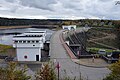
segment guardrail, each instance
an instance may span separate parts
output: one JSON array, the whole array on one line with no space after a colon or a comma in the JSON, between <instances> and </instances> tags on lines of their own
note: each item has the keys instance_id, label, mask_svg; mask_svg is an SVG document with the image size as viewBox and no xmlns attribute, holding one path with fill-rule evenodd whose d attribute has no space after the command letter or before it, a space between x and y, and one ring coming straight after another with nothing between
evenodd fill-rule
<instances>
[{"instance_id":1,"label":"guardrail","mask_svg":"<svg viewBox=\"0 0 120 80\"><path fill-rule=\"evenodd\" d=\"M109 58L103 55L102 58L108 63L113 63L117 61L119 61L119 59L117 58Z\"/></svg>"},{"instance_id":2,"label":"guardrail","mask_svg":"<svg viewBox=\"0 0 120 80\"><path fill-rule=\"evenodd\" d=\"M62 44L64 48L65 48L67 52L70 57L70 58L75 59L77 58L70 49L67 45L63 39L63 35L62 32L59 36L61 43L64 43Z\"/></svg>"}]
</instances>

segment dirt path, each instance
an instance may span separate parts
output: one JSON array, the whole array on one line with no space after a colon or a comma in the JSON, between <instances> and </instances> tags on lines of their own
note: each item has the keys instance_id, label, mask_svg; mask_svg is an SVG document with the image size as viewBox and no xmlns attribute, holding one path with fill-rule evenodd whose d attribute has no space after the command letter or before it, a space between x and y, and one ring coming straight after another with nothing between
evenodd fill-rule
<instances>
[{"instance_id":1,"label":"dirt path","mask_svg":"<svg viewBox=\"0 0 120 80\"><path fill-rule=\"evenodd\" d=\"M118 49L112 46L106 45L105 44L93 41L89 41L94 43L100 45L113 49L117 50Z\"/></svg>"},{"instance_id":2,"label":"dirt path","mask_svg":"<svg viewBox=\"0 0 120 80\"><path fill-rule=\"evenodd\" d=\"M100 38L88 40L88 42L94 41L103 40L108 38L115 39L116 37L116 35L112 34L108 34L107 36Z\"/></svg>"}]
</instances>

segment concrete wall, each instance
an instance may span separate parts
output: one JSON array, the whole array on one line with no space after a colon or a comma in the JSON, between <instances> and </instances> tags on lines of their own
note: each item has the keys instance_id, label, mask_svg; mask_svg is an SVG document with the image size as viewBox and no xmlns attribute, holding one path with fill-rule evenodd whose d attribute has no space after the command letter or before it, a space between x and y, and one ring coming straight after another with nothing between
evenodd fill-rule
<instances>
[{"instance_id":1,"label":"concrete wall","mask_svg":"<svg viewBox=\"0 0 120 80\"><path fill-rule=\"evenodd\" d=\"M43 47L43 43L39 44L38 43L34 44L36 43L28 44L23 44L25 43L21 44L16 44L17 49L19 47L28 48L33 47L31 48L36 48Z\"/></svg>"},{"instance_id":2,"label":"concrete wall","mask_svg":"<svg viewBox=\"0 0 120 80\"><path fill-rule=\"evenodd\" d=\"M39 48L17 48L17 57L18 61L36 61L36 55L39 55L39 61L41 58L41 49ZM27 56L27 58L23 57L26 56Z\"/></svg>"}]
</instances>

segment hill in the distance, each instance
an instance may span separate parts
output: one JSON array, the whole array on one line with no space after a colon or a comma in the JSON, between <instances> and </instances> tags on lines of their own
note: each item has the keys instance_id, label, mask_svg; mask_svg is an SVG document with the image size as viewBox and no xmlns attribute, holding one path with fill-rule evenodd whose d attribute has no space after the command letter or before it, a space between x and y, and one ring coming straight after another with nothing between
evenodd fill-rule
<instances>
[{"instance_id":1,"label":"hill in the distance","mask_svg":"<svg viewBox=\"0 0 120 80\"><path fill-rule=\"evenodd\" d=\"M95 26L99 27L102 26L111 27L114 23L115 21L119 21L120 23L120 20L107 20L93 19L85 19L71 20L65 19L67 20L59 19L24 19L10 18L6 18L0 17L0 26L18 26L33 25L59 25L57 26L61 27L61 25L72 25L85 26L87 24L89 26Z\"/></svg>"}]
</instances>

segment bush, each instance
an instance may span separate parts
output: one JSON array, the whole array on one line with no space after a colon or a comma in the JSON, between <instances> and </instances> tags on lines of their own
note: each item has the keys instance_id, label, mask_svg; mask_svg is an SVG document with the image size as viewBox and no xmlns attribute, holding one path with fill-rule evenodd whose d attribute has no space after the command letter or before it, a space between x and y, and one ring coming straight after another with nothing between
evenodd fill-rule
<instances>
[{"instance_id":1,"label":"bush","mask_svg":"<svg viewBox=\"0 0 120 80\"><path fill-rule=\"evenodd\" d=\"M88 51L92 54L97 54L99 49L100 48L89 48Z\"/></svg>"},{"instance_id":2,"label":"bush","mask_svg":"<svg viewBox=\"0 0 120 80\"><path fill-rule=\"evenodd\" d=\"M36 74L35 78L36 76L36 80L56 80L56 75L54 71L54 68L49 64L44 64Z\"/></svg>"},{"instance_id":3,"label":"bush","mask_svg":"<svg viewBox=\"0 0 120 80\"><path fill-rule=\"evenodd\" d=\"M111 73L107 76L105 76L107 77L102 80L120 80L120 61L117 62L113 64L109 67L109 70L111 70Z\"/></svg>"},{"instance_id":4,"label":"bush","mask_svg":"<svg viewBox=\"0 0 120 80\"><path fill-rule=\"evenodd\" d=\"M0 68L0 80L28 80L32 77L26 75L27 68L25 68L25 67L20 69L17 67L17 63L13 62L8 63L8 66L5 68Z\"/></svg>"},{"instance_id":5,"label":"bush","mask_svg":"<svg viewBox=\"0 0 120 80\"><path fill-rule=\"evenodd\" d=\"M14 48L12 46L4 45L0 44L0 53L5 53L6 51L6 50Z\"/></svg>"}]
</instances>

